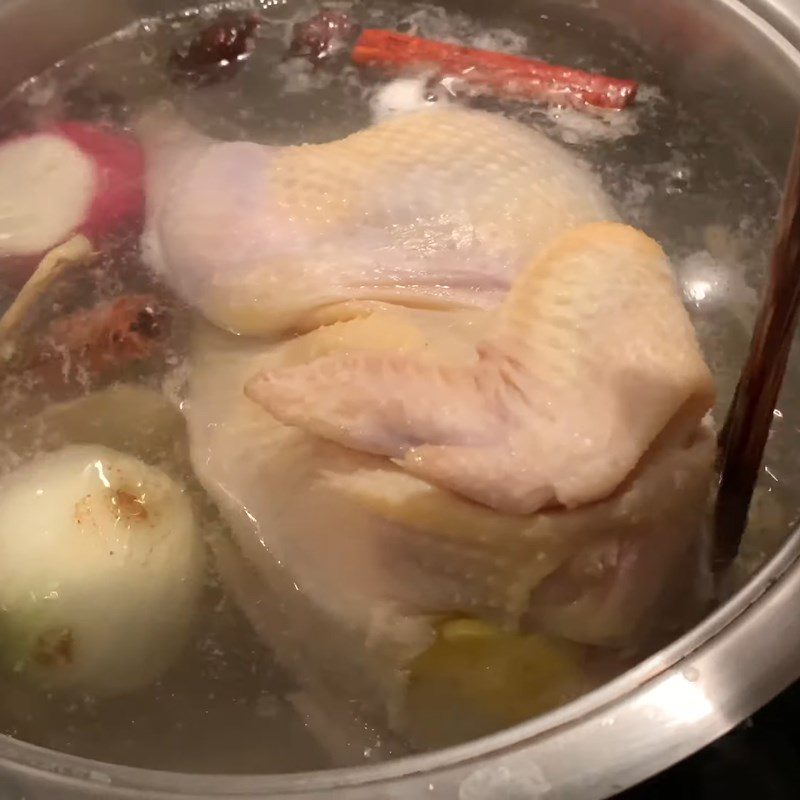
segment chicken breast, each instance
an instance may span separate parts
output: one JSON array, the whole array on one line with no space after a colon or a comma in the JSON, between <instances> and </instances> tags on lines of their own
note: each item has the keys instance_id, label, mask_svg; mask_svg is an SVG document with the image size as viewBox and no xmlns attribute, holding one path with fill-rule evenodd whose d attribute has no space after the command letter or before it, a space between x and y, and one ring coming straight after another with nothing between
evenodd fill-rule
<instances>
[{"instance_id":1,"label":"chicken breast","mask_svg":"<svg viewBox=\"0 0 800 800\"><path fill-rule=\"evenodd\" d=\"M307 327L307 314L328 304L359 299L390 301L420 307L496 307L521 267L555 236L582 223L616 218L613 208L593 176L567 152L541 134L497 115L449 107L402 115L330 144L281 148L247 142L221 142L205 137L164 109L151 112L138 125L147 161L147 223L144 241L148 262L169 279L180 294L216 324L234 331L260 335Z\"/></svg>"}]
</instances>

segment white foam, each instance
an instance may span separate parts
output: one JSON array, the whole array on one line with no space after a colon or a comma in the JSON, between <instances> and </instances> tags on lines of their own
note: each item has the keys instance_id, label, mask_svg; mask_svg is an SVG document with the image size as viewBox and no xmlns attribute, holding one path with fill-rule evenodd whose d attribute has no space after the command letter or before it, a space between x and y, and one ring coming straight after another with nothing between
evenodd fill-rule
<instances>
[{"instance_id":1,"label":"white foam","mask_svg":"<svg viewBox=\"0 0 800 800\"><path fill-rule=\"evenodd\" d=\"M708 309L712 307L727 308L740 318L743 325L748 327L752 322L758 302L758 295L755 289L746 283L743 267L732 261L717 259L711 252L703 250L692 253L677 264L677 271L682 283L686 300L698 309Z\"/></svg>"},{"instance_id":2,"label":"white foam","mask_svg":"<svg viewBox=\"0 0 800 800\"><path fill-rule=\"evenodd\" d=\"M469 38L469 45L481 49L512 54L524 54L528 48L528 40L526 36L509 29L502 28L482 31Z\"/></svg>"},{"instance_id":3,"label":"white foam","mask_svg":"<svg viewBox=\"0 0 800 800\"><path fill-rule=\"evenodd\" d=\"M602 141L611 141L636 135L639 131L636 112L626 110L621 111L581 110L552 106L541 111L554 124L557 135L566 143L575 145Z\"/></svg>"},{"instance_id":4,"label":"white foam","mask_svg":"<svg viewBox=\"0 0 800 800\"><path fill-rule=\"evenodd\" d=\"M315 70L311 64L301 59L292 59L279 64L276 69L277 74L283 79L282 94L299 94L325 88L333 82L335 76L324 70Z\"/></svg>"},{"instance_id":5,"label":"white foam","mask_svg":"<svg viewBox=\"0 0 800 800\"><path fill-rule=\"evenodd\" d=\"M415 78L400 78L392 81L379 87L373 95L370 102L373 120L377 123L396 115L417 111L434 105L438 102L447 102L442 98L433 96L427 91L425 79Z\"/></svg>"},{"instance_id":6,"label":"white foam","mask_svg":"<svg viewBox=\"0 0 800 800\"><path fill-rule=\"evenodd\" d=\"M481 49L512 54L522 54L528 50L528 40L526 36L508 28L487 28L477 25L465 15L447 11L439 6L423 5L405 16L401 22L401 28L407 33L446 42L461 44Z\"/></svg>"}]
</instances>

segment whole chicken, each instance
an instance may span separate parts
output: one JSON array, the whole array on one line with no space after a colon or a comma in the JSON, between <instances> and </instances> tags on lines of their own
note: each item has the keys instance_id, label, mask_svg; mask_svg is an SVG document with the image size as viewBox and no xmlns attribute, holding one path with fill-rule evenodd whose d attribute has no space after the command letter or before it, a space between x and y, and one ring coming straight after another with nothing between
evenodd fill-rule
<instances>
[{"instance_id":1,"label":"whole chicken","mask_svg":"<svg viewBox=\"0 0 800 800\"><path fill-rule=\"evenodd\" d=\"M222 578L268 645L301 681L304 709L338 720L354 715L425 746L522 720L589 688L596 653L643 643L651 629L696 611L703 572L702 518L712 473L715 441L706 419L715 391L665 254L648 236L619 222L595 179L566 152L526 127L490 114L447 108L401 116L331 144L288 148L213 141L161 111L141 125L148 163L148 219L145 243L151 262L206 319L195 326L186 412L195 472L231 527L232 539L216 543ZM338 726L330 741L347 738ZM455 730L436 728L446 718Z\"/></svg>"}]
</instances>

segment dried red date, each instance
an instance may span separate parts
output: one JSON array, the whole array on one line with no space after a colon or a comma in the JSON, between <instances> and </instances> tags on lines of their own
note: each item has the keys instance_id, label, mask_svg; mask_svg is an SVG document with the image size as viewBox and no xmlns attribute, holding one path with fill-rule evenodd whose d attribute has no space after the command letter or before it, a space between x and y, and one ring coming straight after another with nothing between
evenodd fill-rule
<instances>
[{"instance_id":1,"label":"dried red date","mask_svg":"<svg viewBox=\"0 0 800 800\"><path fill-rule=\"evenodd\" d=\"M169 68L174 79L187 81L200 84L209 84L232 77L244 61L251 55L255 48L255 34L262 21L258 15L242 16L224 12L215 22L205 28L185 47L172 52L169 62Z\"/></svg>"},{"instance_id":2,"label":"dried red date","mask_svg":"<svg viewBox=\"0 0 800 800\"><path fill-rule=\"evenodd\" d=\"M360 34L361 26L345 14L324 9L307 21L295 24L288 56L308 58L315 66L341 52L348 50Z\"/></svg>"}]
</instances>

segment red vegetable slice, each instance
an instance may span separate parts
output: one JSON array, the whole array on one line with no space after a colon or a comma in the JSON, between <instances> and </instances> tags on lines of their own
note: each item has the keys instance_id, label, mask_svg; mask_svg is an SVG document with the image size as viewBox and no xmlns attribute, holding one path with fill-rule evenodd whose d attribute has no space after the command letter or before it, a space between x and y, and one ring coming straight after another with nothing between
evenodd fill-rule
<instances>
[{"instance_id":1,"label":"red vegetable slice","mask_svg":"<svg viewBox=\"0 0 800 800\"><path fill-rule=\"evenodd\" d=\"M63 135L80 148L94 163L96 171L96 184L93 200L87 216L79 230L91 239L108 232L124 222L141 218L144 207L144 190L143 186L144 164L142 151L137 141L131 137L108 129L79 122L65 122L55 127L54 131Z\"/></svg>"},{"instance_id":2,"label":"red vegetable slice","mask_svg":"<svg viewBox=\"0 0 800 800\"><path fill-rule=\"evenodd\" d=\"M85 233L91 239L99 238L126 224L140 224L144 206L143 181L143 158L139 145L133 138L105 127L79 122L64 122L31 134L16 136L0 143L0 257L12 258L24 267L32 269L39 257L77 232Z\"/></svg>"}]
</instances>

